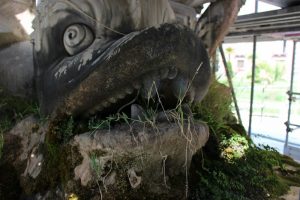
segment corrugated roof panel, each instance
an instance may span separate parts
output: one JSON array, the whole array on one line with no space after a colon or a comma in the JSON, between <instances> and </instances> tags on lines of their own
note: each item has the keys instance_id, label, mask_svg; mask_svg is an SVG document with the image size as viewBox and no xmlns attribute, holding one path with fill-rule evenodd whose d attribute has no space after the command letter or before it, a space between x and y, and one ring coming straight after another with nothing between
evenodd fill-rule
<instances>
[{"instance_id":1,"label":"corrugated roof panel","mask_svg":"<svg viewBox=\"0 0 300 200\"><path fill-rule=\"evenodd\" d=\"M284 8L297 5L300 5L300 1L298 0L259 0L263 2L264 2L277 6Z\"/></svg>"}]
</instances>

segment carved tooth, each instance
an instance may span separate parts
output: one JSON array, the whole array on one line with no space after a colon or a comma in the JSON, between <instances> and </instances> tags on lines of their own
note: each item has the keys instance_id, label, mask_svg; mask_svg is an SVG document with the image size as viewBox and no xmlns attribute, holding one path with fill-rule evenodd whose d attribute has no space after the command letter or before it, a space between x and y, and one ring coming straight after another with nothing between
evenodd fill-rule
<instances>
[{"instance_id":1,"label":"carved tooth","mask_svg":"<svg viewBox=\"0 0 300 200\"><path fill-rule=\"evenodd\" d=\"M89 111L90 116L91 115L95 115L97 111L98 110L93 109Z\"/></svg>"},{"instance_id":2,"label":"carved tooth","mask_svg":"<svg viewBox=\"0 0 300 200\"><path fill-rule=\"evenodd\" d=\"M165 69L161 69L160 72L160 78L162 79L166 79L167 78L169 73L169 69L167 68L163 68Z\"/></svg>"},{"instance_id":3,"label":"carved tooth","mask_svg":"<svg viewBox=\"0 0 300 200\"><path fill-rule=\"evenodd\" d=\"M195 88L195 95L194 102L199 102L203 99L206 94L208 90L207 91L207 86L199 86Z\"/></svg>"},{"instance_id":4,"label":"carved tooth","mask_svg":"<svg viewBox=\"0 0 300 200\"><path fill-rule=\"evenodd\" d=\"M103 106L102 105L98 105L96 108L97 111L102 111L103 110Z\"/></svg>"},{"instance_id":5,"label":"carved tooth","mask_svg":"<svg viewBox=\"0 0 300 200\"><path fill-rule=\"evenodd\" d=\"M137 81L133 83L133 87L138 90L139 89L141 88L141 83Z\"/></svg>"},{"instance_id":6,"label":"carved tooth","mask_svg":"<svg viewBox=\"0 0 300 200\"><path fill-rule=\"evenodd\" d=\"M107 100L111 103L116 103L117 101L117 99L113 97L112 97Z\"/></svg>"},{"instance_id":7,"label":"carved tooth","mask_svg":"<svg viewBox=\"0 0 300 200\"><path fill-rule=\"evenodd\" d=\"M118 93L120 94L117 94L117 98L120 99L121 99L125 98L126 94L122 93Z\"/></svg>"},{"instance_id":8,"label":"carved tooth","mask_svg":"<svg viewBox=\"0 0 300 200\"><path fill-rule=\"evenodd\" d=\"M176 97L181 99L184 98L187 93L188 86L189 82L188 79L181 76L179 76L175 78L172 82L172 90L174 94Z\"/></svg>"},{"instance_id":9,"label":"carved tooth","mask_svg":"<svg viewBox=\"0 0 300 200\"><path fill-rule=\"evenodd\" d=\"M190 88L188 92L188 96L189 102L194 102L195 96L195 88L194 87L190 87Z\"/></svg>"},{"instance_id":10,"label":"carved tooth","mask_svg":"<svg viewBox=\"0 0 300 200\"><path fill-rule=\"evenodd\" d=\"M157 71L153 71L152 75L150 76L154 79L152 80L156 80L160 79L160 73Z\"/></svg>"},{"instance_id":11,"label":"carved tooth","mask_svg":"<svg viewBox=\"0 0 300 200\"><path fill-rule=\"evenodd\" d=\"M110 103L106 101L103 101L102 104L102 106L106 108L106 107L110 106Z\"/></svg>"},{"instance_id":12,"label":"carved tooth","mask_svg":"<svg viewBox=\"0 0 300 200\"><path fill-rule=\"evenodd\" d=\"M126 88L125 91L127 94L132 94L134 90L132 89L134 88Z\"/></svg>"},{"instance_id":13,"label":"carved tooth","mask_svg":"<svg viewBox=\"0 0 300 200\"><path fill-rule=\"evenodd\" d=\"M152 77L151 75L153 81L155 82L155 85L154 90L156 86L157 90L158 89L160 84L160 79L161 81L160 74L159 73L155 71L156 72L152 73Z\"/></svg>"},{"instance_id":14,"label":"carved tooth","mask_svg":"<svg viewBox=\"0 0 300 200\"><path fill-rule=\"evenodd\" d=\"M170 79L174 79L177 75L178 71L176 67L171 67L169 71L168 78Z\"/></svg>"},{"instance_id":15,"label":"carved tooth","mask_svg":"<svg viewBox=\"0 0 300 200\"><path fill-rule=\"evenodd\" d=\"M193 103L195 99L196 91L194 86L188 86L189 88L187 89L189 89L186 93L186 97L184 98L188 101L187 102Z\"/></svg>"}]
</instances>

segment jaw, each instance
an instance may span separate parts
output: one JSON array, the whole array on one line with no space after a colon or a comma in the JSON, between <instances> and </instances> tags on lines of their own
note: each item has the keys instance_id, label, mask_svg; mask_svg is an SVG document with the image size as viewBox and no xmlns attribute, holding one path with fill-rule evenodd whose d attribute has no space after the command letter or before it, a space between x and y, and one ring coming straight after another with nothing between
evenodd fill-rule
<instances>
[{"instance_id":1,"label":"jaw","mask_svg":"<svg viewBox=\"0 0 300 200\"><path fill-rule=\"evenodd\" d=\"M107 43L101 48L96 48L101 45L96 43L84 52L76 57L66 59L62 61L57 65L48 70L40 80L44 87L40 92L42 109L47 115L53 110L52 115L65 114L76 116L82 114L101 112L115 108L125 103L129 98L138 94L145 98L153 98L156 94L161 95L166 103L175 101L179 98L186 98L189 102L200 101L206 92L209 84L210 74L209 60L206 51L201 42L193 32L182 26L171 24L164 24L157 28L154 27L146 29L140 32L133 32L116 41Z\"/></svg>"}]
</instances>

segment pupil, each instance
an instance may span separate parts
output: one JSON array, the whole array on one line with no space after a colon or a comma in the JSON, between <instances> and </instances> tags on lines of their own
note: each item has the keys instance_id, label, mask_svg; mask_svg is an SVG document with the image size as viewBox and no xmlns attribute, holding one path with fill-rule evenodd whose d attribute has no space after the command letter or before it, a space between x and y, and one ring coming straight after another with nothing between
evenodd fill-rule
<instances>
[{"instance_id":1,"label":"pupil","mask_svg":"<svg viewBox=\"0 0 300 200\"><path fill-rule=\"evenodd\" d=\"M69 39L73 39L74 37L74 35L71 31L68 35Z\"/></svg>"}]
</instances>

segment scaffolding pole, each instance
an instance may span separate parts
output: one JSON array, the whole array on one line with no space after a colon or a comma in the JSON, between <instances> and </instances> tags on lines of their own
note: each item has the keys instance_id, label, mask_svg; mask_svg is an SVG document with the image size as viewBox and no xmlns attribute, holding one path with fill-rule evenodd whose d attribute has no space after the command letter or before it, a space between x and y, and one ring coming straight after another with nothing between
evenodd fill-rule
<instances>
[{"instance_id":1,"label":"scaffolding pole","mask_svg":"<svg viewBox=\"0 0 300 200\"><path fill-rule=\"evenodd\" d=\"M257 36L254 36L253 39L253 50L252 65L252 69L251 86L251 90L250 103L249 118L249 122L248 133L249 137L251 137L252 127L252 122L253 110L254 94L255 80L256 62L256 50L257 40Z\"/></svg>"},{"instance_id":2,"label":"scaffolding pole","mask_svg":"<svg viewBox=\"0 0 300 200\"><path fill-rule=\"evenodd\" d=\"M291 108L293 99L293 94L294 76L295 67L296 53L296 49L297 41L294 41L293 44L293 51L292 64L291 73L290 90L288 91L289 99L288 115L288 119L286 123L285 122L287 129L286 127L286 132L285 149L286 149L288 145L289 135L290 132L292 131L290 127L291 123L290 125Z\"/></svg>"},{"instance_id":3,"label":"scaffolding pole","mask_svg":"<svg viewBox=\"0 0 300 200\"><path fill-rule=\"evenodd\" d=\"M253 48L252 65L252 69L251 86L250 104L249 116L249 120L248 133L249 137L251 137L252 127L252 121L253 111L254 93L255 80L256 62L256 53L257 37L255 34L253 37ZM259 12L258 11L258 0L256 0L255 3L255 13Z\"/></svg>"},{"instance_id":4,"label":"scaffolding pole","mask_svg":"<svg viewBox=\"0 0 300 200\"><path fill-rule=\"evenodd\" d=\"M219 48L220 50L221 55L225 70L229 85L231 92L235 107L239 123L242 125L242 122L240 113L237 101L236 96L233 85L232 80L232 78L228 68L228 65L226 60L225 55L222 44L221 44Z\"/></svg>"}]
</instances>

